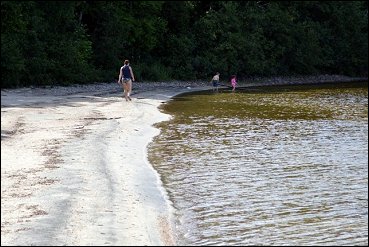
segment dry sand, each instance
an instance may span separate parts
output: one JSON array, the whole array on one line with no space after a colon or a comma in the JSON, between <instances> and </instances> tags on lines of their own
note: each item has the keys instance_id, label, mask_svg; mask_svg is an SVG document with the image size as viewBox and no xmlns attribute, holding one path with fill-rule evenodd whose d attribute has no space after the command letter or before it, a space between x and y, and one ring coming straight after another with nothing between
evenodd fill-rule
<instances>
[{"instance_id":1,"label":"dry sand","mask_svg":"<svg viewBox=\"0 0 369 247\"><path fill-rule=\"evenodd\" d=\"M131 102L126 102L122 96L121 88L117 84L109 83L64 88L56 87L46 89L34 88L26 88L1 91L1 245L176 245L176 240L172 217L173 209L161 184L160 177L148 162L146 148L153 137L159 134L159 130L151 126L155 123L169 119L169 116L160 112L158 106L175 95L184 92L208 89L208 86L185 84L173 86L144 83L135 83Z\"/></svg>"}]
</instances>

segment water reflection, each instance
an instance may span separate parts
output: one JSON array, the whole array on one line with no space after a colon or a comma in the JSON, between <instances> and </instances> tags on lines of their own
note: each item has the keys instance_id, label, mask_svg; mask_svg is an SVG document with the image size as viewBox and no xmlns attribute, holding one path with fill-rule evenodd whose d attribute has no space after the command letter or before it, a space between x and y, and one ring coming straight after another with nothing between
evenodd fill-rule
<instances>
[{"instance_id":1,"label":"water reflection","mask_svg":"<svg viewBox=\"0 0 369 247\"><path fill-rule=\"evenodd\" d=\"M162 132L149 147L149 159L161 175L164 184L176 209L181 244L188 245L361 245L368 244L368 87L345 87L287 87L280 91L270 88L245 90L237 93L223 92L218 93L206 92L179 96L164 106L163 110L175 116L171 121L158 124Z\"/></svg>"}]
</instances>

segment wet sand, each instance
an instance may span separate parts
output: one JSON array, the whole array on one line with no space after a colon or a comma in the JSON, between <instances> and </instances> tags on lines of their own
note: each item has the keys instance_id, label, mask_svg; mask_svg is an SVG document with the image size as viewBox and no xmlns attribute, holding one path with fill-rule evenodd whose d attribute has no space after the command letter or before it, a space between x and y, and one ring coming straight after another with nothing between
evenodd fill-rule
<instances>
[{"instance_id":1,"label":"wet sand","mask_svg":"<svg viewBox=\"0 0 369 247\"><path fill-rule=\"evenodd\" d=\"M78 87L41 89L37 88L27 88L1 91L1 245L176 245L175 232L173 228L171 216L173 210L161 185L160 177L147 161L146 147L153 137L159 134L159 130L151 126L156 123L170 118L158 110L159 105L179 93L210 88L206 86L195 87L185 84L168 87L137 83L132 95L133 101L126 102L118 85L113 83Z\"/></svg>"}]
</instances>

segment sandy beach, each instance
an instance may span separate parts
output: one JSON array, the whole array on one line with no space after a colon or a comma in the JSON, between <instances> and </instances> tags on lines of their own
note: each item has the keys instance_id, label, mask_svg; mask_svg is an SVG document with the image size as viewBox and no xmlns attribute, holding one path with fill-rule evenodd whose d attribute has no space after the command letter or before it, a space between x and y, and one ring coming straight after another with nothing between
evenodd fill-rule
<instances>
[{"instance_id":1,"label":"sandy beach","mask_svg":"<svg viewBox=\"0 0 369 247\"><path fill-rule=\"evenodd\" d=\"M147 160L147 146L153 138L160 133L152 124L171 118L159 110L157 107L179 93L211 89L210 83L181 82L171 83L142 83L138 82L133 84L133 100L127 102L122 96L122 90L117 83L103 83L65 87L7 89L1 91L1 245L151 245L176 245L176 236L172 217L173 209L165 191L162 187L160 177ZM285 79L266 82L271 85L277 84Z\"/></svg>"},{"instance_id":2,"label":"sandy beach","mask_svg":"<svg viewBox=\"0 0 369 247\"><path fill-rule=\"evenodd\" d=\"M153 137L159 134L159 130L152 127L154 123L169 119L169 117L158 110L159 105L179 93L207 89L207 86L193 87L190 83L171 87L167 85L135 83L131 102L126 102L122 95L122 90L116 82L82 86L43 88L26 88L1 91L1 245L175 245L175 236L171 217L171 206L161 186L160 177L147 161L146 147Z\"/></svg>"}]
</instances>

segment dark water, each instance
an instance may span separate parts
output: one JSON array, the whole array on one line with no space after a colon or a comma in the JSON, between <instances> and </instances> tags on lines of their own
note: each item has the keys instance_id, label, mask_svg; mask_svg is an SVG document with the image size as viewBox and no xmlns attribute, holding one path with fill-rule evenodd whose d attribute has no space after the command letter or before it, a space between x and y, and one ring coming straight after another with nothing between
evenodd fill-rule
<instances>
[{"instance_id":1,"label":"dark water","mask_svg":"<svg viewBox=\"0 0 369 247\"><path fill-rule=\"evenodd\" d=\"M163 111L173 115L173 120L157 124L162 132L149 147L149 160L159 173L176 211L179 244L188 245L368 245L368 84L334 85L332 86L302 86L251 88L234 93L223 91L219 93L203 92L178 96L163 106Z\"/></svg>"}]
</instances>

